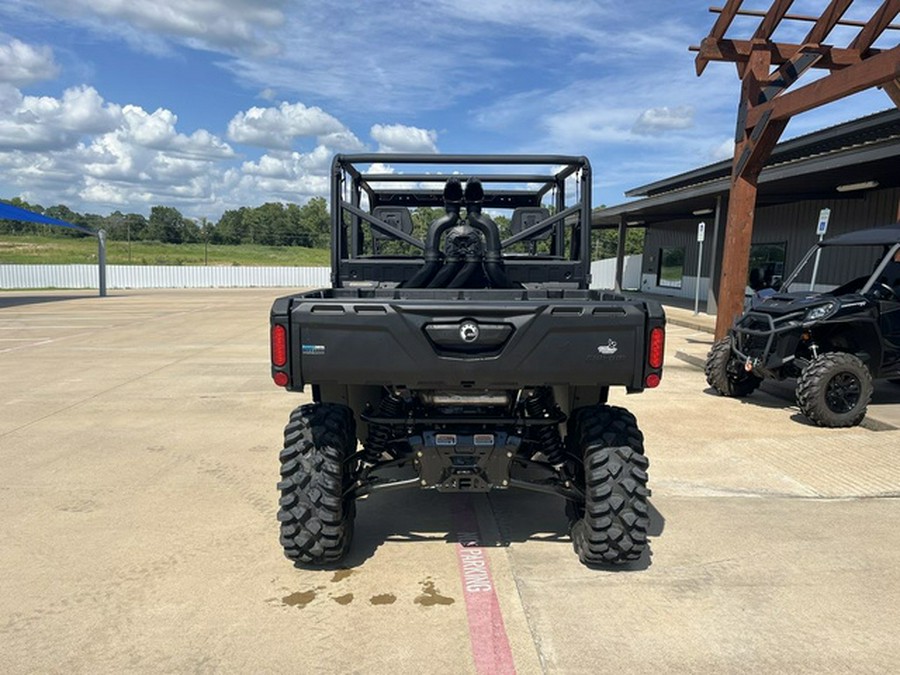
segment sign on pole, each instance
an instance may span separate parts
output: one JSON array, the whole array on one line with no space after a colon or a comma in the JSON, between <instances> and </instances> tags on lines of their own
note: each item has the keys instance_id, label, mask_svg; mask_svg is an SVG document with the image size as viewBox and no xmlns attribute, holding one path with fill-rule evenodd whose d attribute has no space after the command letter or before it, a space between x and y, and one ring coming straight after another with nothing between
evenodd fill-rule
<instances>
[{"instance_id":1,"label":"sign on pole","mask_svg":"<svg viewBox=\"0 0 900 675\"><path fill-rule=\"evenodd\" d=\"M830 208L823 208L819 214L816 232L820 242L826 233L830 217ZM821 247L816 252L814 262L810 284L810 290L814 292L821 253Z\"/></svg>"},{"instance_id":2,"label":"sign on pole","mask_svg":"<svg viewBox=\"0 0 900 675\"><path fill-rule=\"evenodd\" d=\"M830 208L824 208L820 211L818 220L816 233L820 238L826 234L829 222L830 216Z\"/></svg>"},{"instance_id":3,"label":"sign on pole","mask_svg":"<svg viewBox=\"0 0 900 675\"><path fill-rule=\"evenodd\" d=\"M699 222L697 230L698 254L697 270L695 286L695 292L694 313L696 316L699 312L700 281L703 251L703 244L705 237L705 222Z\"/></svg>"}]
</instances>

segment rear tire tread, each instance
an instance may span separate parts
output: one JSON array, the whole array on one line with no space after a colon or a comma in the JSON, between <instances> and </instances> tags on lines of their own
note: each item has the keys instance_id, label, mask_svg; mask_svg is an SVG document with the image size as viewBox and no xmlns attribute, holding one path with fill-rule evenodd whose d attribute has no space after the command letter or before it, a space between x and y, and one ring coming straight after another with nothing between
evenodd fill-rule
<instances>
[{"instance_id":1,"label":"rear tire tread","mask_svg":"<svg viewBox=\"0 0 900 675\"><path fill-rule=\"evenodd\" d=\"M585 565L618 565L638 561L647 546L649 519L648 459L643 455L643 438L633 414L620 407L601 405L575 411L570 429L570 452L580 452L583 464L585 496L584 504L569 503L567 511L572 519L571 533L574 549Z\"/></svg>"},{"instance_id":2,"label":"rear tire tread","mask_svg":"<svg viewBox=\"0 0 900 675\"><path fill-rule=\"evenodd\" d=\"M352 537L355 506L353 500L342 497L348 482L344 470L344 460L355 448L355 423L352 412L343 405L323 404L304 404L293 411L284 432L284 446L280 454L281 480L277 486L281 493L279 504L280 539L286 557L298 563L317 564L336 562L346 554Z\"/></svg>"}]
</instances>

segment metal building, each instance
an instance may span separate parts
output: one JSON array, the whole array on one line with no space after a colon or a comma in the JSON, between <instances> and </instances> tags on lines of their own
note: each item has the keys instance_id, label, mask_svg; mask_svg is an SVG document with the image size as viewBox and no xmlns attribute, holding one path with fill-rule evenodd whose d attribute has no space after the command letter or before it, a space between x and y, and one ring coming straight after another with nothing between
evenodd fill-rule
<instances>
[{"instance_id":1,"label":"metal building","mask_svg":"<svg viewBox=\"0 0 900 675\"><path fill-rule=\"evenodd\" d=\"M900 110L893 109L778 143L760 175L749 267L777 275L781 269L790 270L817 239L816 231L821 209L830 209L828 235L900 221ZM715 313L721 266L732 163L730 159L629 190L625 196L639 199L593 212L593 228L646 227L646 235L642 265L641 291L693 299L699 275L700 299L707 302L707 312ZM872 261L844 257L838 265L821 271L820 282L835 284L865 271ZM706 222L703 253L698 275L698 223Z\"/></svg>"}]
</instances>

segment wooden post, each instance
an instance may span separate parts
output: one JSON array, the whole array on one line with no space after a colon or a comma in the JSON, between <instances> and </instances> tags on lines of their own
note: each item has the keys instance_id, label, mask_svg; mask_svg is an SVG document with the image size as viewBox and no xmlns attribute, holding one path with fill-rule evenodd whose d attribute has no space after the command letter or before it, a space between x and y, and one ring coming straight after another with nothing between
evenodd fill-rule
<instances>
[{"instance_id":1,"label":"wooden post","mask_svg":"<svg viewBox=\"0 0 900 675\"><path fill-rule=\"evenodd\" d=\"M724 337L736 317L742 313L749 261L758 179L763 166L791 117L871 87L881 86L896 106L900 106L900 45L884 49L872 47L885 30L896 28L891 23L900 8L900 0L883 0L866 23L842 21L842 17L853 0L831 0L818 17L787 15L793 0L770 0L768 11L740 10L742 0L726 0L710 33L694 51L699 52L695 62L697 74L701 74L709 60L734 62L742 81L728 213L723 240L724 244L717 311L716 339ZM815 24L801 44L772 43L771 37L783 19L811 21ZM725 35L737 15L763 16L762 20L750 40L725 39ZM845 49L821 43L838 23L860 27L859 33ZM785 93L807 69L816 67L831 70L830 74L792 91ZM780 67L773 73L769 72L773 64Z\"/></svg>"},{"instance_id":2,"label":"wooden post","mask_svg":"<svg viewBox=\"0 0 900 675\"><path fill-rule=\"evenodd\" d=\"M723 259L720 279L715 336L717 340L725 336L736 318L742 313L749 265L749 256L755 212L758 177L767 154L755 152L760 139L756 129L747 129L745 125L746 117L759 95L761 83L768 78L771 59L769 52L761 44L751 52L743 77L740 110L737 123L735 152L733 161L728 211L725 229Z\"/></svg>"},{"instance_id":3,"label":"wooden post","mask_svg":"<svg viewBox=\"0 0 900 675\"><path fill-rule=\"evenodd\" d=\"M757 189L757 175L742 175L733 179L731 186L720 280L715 336L717 340L725 336L737 316L742 313L749 266L749 253L752 235Z\"/></svg>"}]
</instances>

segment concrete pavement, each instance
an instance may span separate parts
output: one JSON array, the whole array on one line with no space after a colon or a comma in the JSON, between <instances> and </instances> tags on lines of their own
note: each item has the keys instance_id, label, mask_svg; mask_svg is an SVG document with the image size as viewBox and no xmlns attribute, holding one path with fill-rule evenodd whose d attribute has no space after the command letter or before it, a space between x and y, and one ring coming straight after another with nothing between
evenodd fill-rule
<instances>
[{"instance_id":1,"label":"concrete pavement","mask_svg":"<svg viewBox=\"0 0 900 675\"><path fill-rule=\"evenodd\" d=\"M282 556L277 539L277 451L288 412L306 399L274 388L268 377L267 317L271 300L286 291L117 291L102 299L82 293L0 293L0 671L11 672L227 671L337 673L475 672L479 641L494 639L472 627L455 542L455 512L473 508L498 602L491 626L503 626L513 666L520 673L658 672L899 672L900 648L892 633L900 619L900 430L818 429L802 422L789 402L767 394L748 402L709 394L699 368L674 356L697 348L710 334L672 324L668 332L667 367L661 387L634 397L616 391L611 402L633 409L645 435L653 495L651 554L631 571L591 570L580 565L571 549L560 499L515 492L469 497L420 492L381 493L359 503L354 546L345 565L326 570L294 569Z\"/></svg>"}]
</instances>

